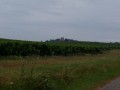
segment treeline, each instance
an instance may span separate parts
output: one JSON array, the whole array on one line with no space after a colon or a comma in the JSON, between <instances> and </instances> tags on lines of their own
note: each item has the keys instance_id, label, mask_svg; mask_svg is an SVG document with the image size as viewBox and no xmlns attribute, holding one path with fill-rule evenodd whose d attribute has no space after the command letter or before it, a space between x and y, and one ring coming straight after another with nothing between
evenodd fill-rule
<instances>
[{"instance_id":1,"label":"treeline","mask_svg":"<svg viewBox=\"0 0 120 90\"><path fill-rule=\"evenodd\" d=\"M108 43L110 44L106 43L90 43L90 42L85 44L85 42L83 43L73 42L73 43L71 42L67 43L63 42L55 43L47 42L49 43L45 42L35 42L19 41L11 41L7 40L9 41L0 42L0 56L9 56L13 55L20 56L28 56L32 55L47 56L51 56L56 55L54 56L59 56L64 55L62 56L73 55L90 54L95 54L102 53L107 50L115 49L119 49L120 47L120 45L118 44Z\"/></svg>"}]
</instances>

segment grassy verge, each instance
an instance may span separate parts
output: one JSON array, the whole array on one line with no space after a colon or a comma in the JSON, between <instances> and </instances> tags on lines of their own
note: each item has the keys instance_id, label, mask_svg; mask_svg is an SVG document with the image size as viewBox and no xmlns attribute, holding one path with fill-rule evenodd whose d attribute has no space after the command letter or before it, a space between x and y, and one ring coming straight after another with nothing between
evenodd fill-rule
<instances>
[{"instance_id":1,"label":"grassy verge","mask_svg":"<svg viewBox=\"0 0 120 90\"><path fill-rule=\"evenodd\" d=\"M107 52L103 54L99 55L76 56L70 57L33 57L35 58L28 57L24 58L20 58L17 60L12 60L8 58L3 60L0 60L0 89L3 90L92 90L96 88L96 87L104 84L105 82L106 81L111 79L120 75L120 67L119 69L120 63L120 51L116 51L118 50L115 51Z\"/></svg>"}]
</instances>

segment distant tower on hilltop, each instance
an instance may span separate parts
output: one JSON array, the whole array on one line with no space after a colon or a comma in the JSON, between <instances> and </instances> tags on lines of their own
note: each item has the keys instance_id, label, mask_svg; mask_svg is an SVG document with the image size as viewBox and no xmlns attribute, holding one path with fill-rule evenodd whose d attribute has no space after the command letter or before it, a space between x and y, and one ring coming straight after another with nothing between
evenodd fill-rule
<instances>
[{"instance_id":1,"label":"distant tower on hilltop","mask_svg":"<svg viewBox=\"0 0 120 90\"><path fill-rule=\"evenodd\" d=\"M64 41L65 40L64 37L60 37L62 38L59 40Z\"/></svg>"}]
</instances>

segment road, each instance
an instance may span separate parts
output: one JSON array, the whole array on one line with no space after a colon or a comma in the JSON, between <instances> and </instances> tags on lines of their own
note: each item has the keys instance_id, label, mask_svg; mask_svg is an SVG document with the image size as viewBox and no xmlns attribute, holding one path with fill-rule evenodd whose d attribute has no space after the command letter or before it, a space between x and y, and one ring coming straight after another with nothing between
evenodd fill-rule
<instances>
[{"instance_id":1,"label":"road","mask_svg":"<svg viewBox=\"0 0 120 90\"><path fill-rule=\"evenodd\" d=\"M113 80L104 86L96 90L120 90L120 77L118 78L114 80Z\"/></svg>"}]
</instances>

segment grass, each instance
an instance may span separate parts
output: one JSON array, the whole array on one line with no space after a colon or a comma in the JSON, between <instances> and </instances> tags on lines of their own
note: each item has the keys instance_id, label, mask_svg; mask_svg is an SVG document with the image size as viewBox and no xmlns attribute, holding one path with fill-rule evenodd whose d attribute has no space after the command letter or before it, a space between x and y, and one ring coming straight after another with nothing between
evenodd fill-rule
<instances>
[{"instance_id":1,"label":"grass","mask_svg":"<svg viewBox=\"0 0 120 90\"><path fill-rule=\"evenodd\" d=\"M120 63L120 51L118 50L113 50L115 51L106 52L103 54L95 55L77 56L61 57L63 56L57 57L24 57L26 58L18 57L12 57L0 58L0 90L93 90L100 86L105 84L107 81L119 76L120 74L120 67L119 69Z\"/></svg>"}]
</instances>

